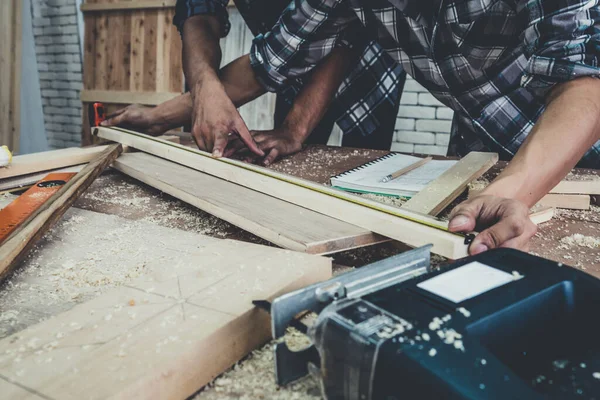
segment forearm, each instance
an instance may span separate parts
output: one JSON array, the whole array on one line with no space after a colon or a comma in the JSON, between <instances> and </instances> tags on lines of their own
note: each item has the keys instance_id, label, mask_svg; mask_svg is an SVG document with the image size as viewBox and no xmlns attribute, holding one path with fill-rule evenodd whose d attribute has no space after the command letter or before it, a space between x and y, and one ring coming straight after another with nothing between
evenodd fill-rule
<instances>
[{"instance_id":1,"label":"forearm","mask_svg":"<svg viewBox=\"0 0 600 400\"><path fill-rule=\"evenodd\" d=\"M185 93L181 95L160 104L153 108L151 111L152 120L158 125L162 126L164 130L174 129L191 123L192 107L193 103L190 93Z\"/></svg>"},{"instance_id":2,"label":"forearm","mask_svg":"<svg viewBox=\"0 0 600 400\"><path fill-rule=\"evenodd\" d=\"M235 60L223 67L219 73L220 78L223 85L228 96L237 108L259 97L266 92L266 91L258 81L251 66L249 56L245 55Z\"/></svg>"},{"instance_id":3,"label":"forearm","mask_svg":"<svg viewBox=\"0 0 600 400\"><path fill-rule=\"evenodd\" d=\"M343 47L338 47L324 60L316 67L309 79L296 98L291 110L285 119L283 128L288 131L294 132L303 143L319 123L327 111L343 80L350 66L352 65L355 58L355 52L350 49Z\"/></svg>"},{"instance_id":4,"label":"forearm","mask_svg":"<svg viewBox=\"0 0 600 400\"><path fill-rule=\"evenodd\" d=\"M207 79L212 80L217 79L217 73L221 59L221 52L219 43L220 35L220 24L217 18L213 16L203 15L198 15L188 18L185 22L183 28L183 68L187 83L192 88L200 84Z\"/></svg>"},{"instance_id":5,"label":"forearm","mask_svg":"<svg viewBox=\"0 0 600 400\"><path fill-rule=\"evenodd\" d=\"M507 167L483 193L520 200L530 207L536 203L567 175L585 153L600 137L600 80L592 78L580 78L557 86L551 94L545 111L520 149Z\"/></svg>"}]
</instances>

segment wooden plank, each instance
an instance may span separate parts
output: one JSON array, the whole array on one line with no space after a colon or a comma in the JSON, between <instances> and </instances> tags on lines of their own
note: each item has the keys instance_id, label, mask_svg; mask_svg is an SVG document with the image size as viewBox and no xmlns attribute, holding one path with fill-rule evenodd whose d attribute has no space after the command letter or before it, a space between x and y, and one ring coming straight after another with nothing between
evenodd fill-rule
<instances>
[{"instance_id":1,"label":"wooden plank","mask_svg":"<svg viewBox=\"0 0 600 400\"><path fill-rule=\"evenodd\" d=\"M557 186L550 191L550 193L569 194L581 194L596 195L600 195L600 179L595 176L590 180L582 180L578 181L564 180L560 182Z\"/></svg>"},{"instance_id":2,"label":"wooden plank","mask_svg":"<svg viewBox=\"0 0 600 400\"><path fill-rule=\"evenodd\" d=\"M84 102L100 102L120 104L131 104L136 103L146 105L157 105L181 95L181 93L159 92L138 92L128 91L106 90L83 90L81 93L81 100Z\"/></svg>"},{"instance_id":3,"label":"wooden plank","mask_svg":"<svg viewBox=\"0 0 600 400\"><path fill-rule=\"evenodd\" d=\"M21 1L13 0L5 0L0 3L0 54L0 145L7 145L12 151L18 151L20 131L20 87L21 65L21 36L22 32L21 11Z\"/></svg>"},{"instance_id":4,"label":"wooden plank","mask_svg":"<svg viewBox=\"0 0 600 400\"><path fill-rule=\"evenodd\" d=\"M67 210L74 202L113 160L117 158L122 149L121 144L109 146L82 170L49 199L24 222L18 229L14 231L0 247L0 281L6 278L9 274L26 255L35 244Z\"/></svg>"},{"instance_id":5,"label":"wooden plank","mask_svg":"<svg viewBox=\"0 0 600 400\"><path fill-rule=\"evenodd\" d=\"M388 239L360 228L246 188L157 157L139 152L123 155L113 163L113 167L126 174L185 202L201 209L275 244L288 249L315 254L328 254L382 242Z\"/></svg>"},{"instance_id":6,"label":"wooden plank","mask_svg":"<svg viewBox=\"0 0 600 400\"><path fill-rule=\"evenodd\" d=\"M213 159L209 153L156 139L136 132L106 128L95 128L95 132L99 137L121 143L229 181L346 222L415 247L431 243L433 252L449 258L455 259L467 256L467 247L462 236L447 231L447 223L430 217L355 196L351 194L264 168L230 159Z\"/></svg>"},{"instance_id":7,"label":"wooden plank","mask_svg":"<svg viewBox=\"0 0 600 400\"><path fill-rule=\"evenodd\" d=\"M97 147L77 148L68 148L24 155L14 157L10 166L5 168L0 168L0 179L2 179L30 174L42 171L66 167L89 162L106 149L106 146L95 146Z\"/></svg>"},{"instance_id":8,"label":"wooden plank","mask_svg":"<svg viewBox=\"0 0 600 400\"><path fill-rule=\"evenodd\" d=\"M85 164L81 164L74 166L63 168L54 169L16 177L4 179L0 181L0 194L7 191L16 190L21 190L30 186L36 183L47 175L51 173L68 172L78 172L82 170L85 166Z\"/></svg>"},{"instance_id":9,"label":"wooden plank","mask_svg":"<svg viewBox=\"0 0 600 400\"><path fill-rule=\"evenodd\" d=\"M436 216L442 211L465 190L468 184L482 175L492 167L498 160L498 155L494 153L471 152L439 177L405 203L401 208L417 212Z\"/></svg>"},{"instance_id":10,"label":"wooden plank","mask_svg":"<svg viewBox=\"0 0 600 400\"><path fill-rule=\"evenodd\" d=\"M80 10L85 13L104 11L134 10L147 9L153 9L174 8L177 0L136 0L134 1L130 1L110 3L85 3L80 6Z\"/></svg>"},{"instance_id":11,"label":"wooden plank","mask_svg":"<svg viewBox=\"0 0 600 400\"><path fill-rule=\"evenodd\" d=\"M41 323L37 323L0 341L0 375L11 385L28 389L28 394L13 388L2 392L11 394L15 400L26 398L33 392L46 399L185 399L270 338L270 320L268 314L253 307L252 299L269 299L331 277L331 261L326 258L235 241L216 239L201 235L72 208L56 239L50 239L37 250L46 262L61 265L66 260L75 265L88 267L88 275L115 277L141 264L137 278L129 279L117 289L103 288L102 294ZM92 266L89 262L90 254L111 254ZM46 284L35 297L47 301ZM24 342L28 351L18 351ZM70 281L64 282L70 290Z\"/></svg>"},{"instance_id":12,"label":"wooden plank","mask_svg":"<svg viewBox=\"0 0 600 400\"><path fill-rule=\"evenodd\" d=\"M144 68L142 72L143 74L143 91L157 91L157 81L156 74L158 54L157 53L157 29L159 12L156 10L149 10L145 12L144 33ZM163 102L169 99L165 99L155 104L140 103L140 104L155 105Z\"/></svg>"},{"instance_id":13,"label":"wooden plank","mask_svg":"<svg viewBox=\"0 0 600 400\"><path fill-rule=\"evenodd\" d=\"M533 211L529 216L532 222L537 225L550 221L553 218L555 213L555 209L551 207L544 207L542 206L539 210Z\"/></svg>"},{"instance_id":14,"label":"wooden plank","mask_svg":"<svg viewBox=\"0 0 600 400\"><path fill-rule=\"evenodd\" d=\"M550 193L543 197L538 203L538 205L542 205L547 207L571 209L586 210L590 210L591 199L589 195L567 194L554 194ZM473 197L481 192L484 188L475 188L477 189L469 188L469 197Z\"/></svg>"}]
</instances>

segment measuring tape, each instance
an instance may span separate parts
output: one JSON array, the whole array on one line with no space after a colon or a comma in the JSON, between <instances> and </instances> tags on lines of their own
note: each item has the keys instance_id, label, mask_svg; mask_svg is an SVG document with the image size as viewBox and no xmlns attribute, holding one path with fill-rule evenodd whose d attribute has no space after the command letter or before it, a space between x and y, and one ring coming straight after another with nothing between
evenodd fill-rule
<instances>
[{"instance_id":1,"label":"measuring tape","mask_svg":"<svg viewBox=\"0 0 600 400\"><path fill-rule=\"evenodd\" d=\"M210 153L166 141L141 133L121 128L110 127L110 129L122 132L132 136L159 143L185 151L220 162L236 166L266 176L330 196L376 210L381 212L447 232L456 236L465 238L465 244L469 244L473 240L474 236L470 234L466 235L448 231L448 223L426 215L405 210L383 204L341 191L326 186L289 175L278 173L269 169L250 164L237 160L226 158L214 158Z\"/></svg>"},{"instance_id":2,"label":"measuring tape","mask_svg":"<svg viewBox=\"0 0 600 400\"><path fill-rule=\"evenodd\" d=\"M0 210L0 244L6 240L9 236L53 195L77 173L52 173L49 174L4 208Z\"/></svg>"}]
</instances>

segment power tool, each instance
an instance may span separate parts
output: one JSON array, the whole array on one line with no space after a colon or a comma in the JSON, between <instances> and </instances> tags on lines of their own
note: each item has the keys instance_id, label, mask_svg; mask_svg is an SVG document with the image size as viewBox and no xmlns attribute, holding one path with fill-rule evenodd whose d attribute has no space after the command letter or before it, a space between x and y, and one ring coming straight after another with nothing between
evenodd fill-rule
<instances>
[{"instance_id":1,"label":"power tool","mask_svg":"<svg viewBox=\"0 0 600 400\"><path fill-rule=\"evenodd\" d=\"M497 249L460 260L435 270L431 269L429 245L361 268L275 299L271 308L273 338L282 338L290 325L300 326L297 316L308 311L318 313L315 322L306 330L312 345L301 351L291 351L283 341L275 346L276 378L281 386L311 373L318 378L324 398L330 400L487 399L600 399L600 320L596 314L600 299L600 280L568 266L511 249Z\"/></svg>"}]
</instances>

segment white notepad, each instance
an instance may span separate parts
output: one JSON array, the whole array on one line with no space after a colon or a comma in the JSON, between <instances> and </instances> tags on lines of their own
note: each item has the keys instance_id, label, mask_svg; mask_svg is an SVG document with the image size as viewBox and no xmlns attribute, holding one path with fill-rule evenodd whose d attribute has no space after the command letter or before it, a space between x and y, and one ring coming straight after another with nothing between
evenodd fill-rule
<instances>
[{"instance_id":1,"label":"white notepad","mask_svg":"<svg viewBox=\"0 0 600 400\"><path fill-rule=\"evenodd\" d=\"M331 178L331 185L339 189L362 193L371 193L395 196L411 197L423 189L431 182L453 166L458 161L450 160L433 160L391 181L385 183L381 182L384 177L419 161L421 158L397 153L392 153L388 155Z\"/></svg>"}]
</instances>

